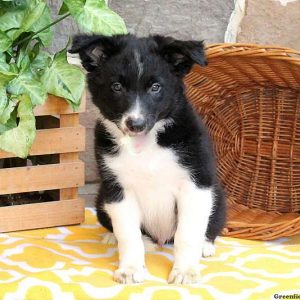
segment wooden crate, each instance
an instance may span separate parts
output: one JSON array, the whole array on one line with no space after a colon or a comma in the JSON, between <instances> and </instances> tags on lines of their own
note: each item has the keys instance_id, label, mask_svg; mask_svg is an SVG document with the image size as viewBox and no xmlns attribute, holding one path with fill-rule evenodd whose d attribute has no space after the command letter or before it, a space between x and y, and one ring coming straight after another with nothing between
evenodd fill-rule
<instances>
[{"instance_id":1,"label":"wooden crate","mask_svg":"<svg viewBox=\"0 0 300 300\"><path fill-rule=\"evenodd\" d=\"M30 152L30 155L38 155L59 154L59 162L51 164L0 169L0 195L37 191L52 190L59 190L59 199L55 201L30 204L0 207L0 232L6 232L56 226L75 224L83 222L84 218L84 200L78 197L78 187L84 185L84 164L79 158L79 152L84 151L85 147L85 128L79 124L79 114L85 110L85 95L83 95L81 106L75 114L72 109L64 99L50 95L44 105L36 107L34 112L36 116L56 116L59 120L59 128L52 128L37 130L36 138ZM5 152L0 150L0 159L14 157L12 153Z\"/></svg>"}]
</instances>

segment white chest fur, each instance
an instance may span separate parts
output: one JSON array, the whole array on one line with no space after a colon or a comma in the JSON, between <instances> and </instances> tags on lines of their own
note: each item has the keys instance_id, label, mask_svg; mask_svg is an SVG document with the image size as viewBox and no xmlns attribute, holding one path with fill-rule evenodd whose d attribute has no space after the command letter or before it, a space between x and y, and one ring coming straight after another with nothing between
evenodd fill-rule
<instances>
[{"instance_id":1,"label":"white chest fur","mask_svg":"<svg viewBox=\"0 0 300 300\"><path fill-rule=\"evenodd\" d=\"M127 191L133 192L140 210L141 224L160 244L173 237L176 227L176 197L178 194L182 183L188 179L187 171L177 163L177 158L173 152L169 149L163 148L157 145L155 135L150 135L143 143L142 146L135 147L126 143L121 146L118 155L112 156L108 155L104 157L106 165L112 170L117 177L124 190L125 196ZM120 142L122 145L122 138Z\"/></svg>"}]
</instances>

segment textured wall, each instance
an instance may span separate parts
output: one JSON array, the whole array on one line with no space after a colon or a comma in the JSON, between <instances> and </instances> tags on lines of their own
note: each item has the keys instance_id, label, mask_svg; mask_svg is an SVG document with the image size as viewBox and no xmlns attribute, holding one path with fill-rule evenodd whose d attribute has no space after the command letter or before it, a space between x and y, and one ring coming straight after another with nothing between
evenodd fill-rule
<instances>
[{"instance_id":1,"label":"textured wall","mask_svg":"<svg viewBox=\"0 0 300 300\"><path fill-rule=\"evenodd\" d=\"M129 32L137 34L141 36L151 33L156 33L175 36L175 37L185 39L204 39L206 43L222 42L229 18L234 6L234 0L181 0L173 1L151 0L109 0L109 6L123 17L128 28ZM97 176L94 159L93 150L93 129L97 115L97 110L88 98L87 112L82 117L82 123L87 127L87 150L82 156L86 163L86 181L89 182L97 181ZM69 35L78 32L78 26L69 20L65 20L55 31L55 40L52 49L59 49L63 47L68 39ZM57 9L61 1L48 0L52 7Z\"/></svg>"},{"instance_id":2,"label":"textured wall","mask_svg":"<svg viewBox=\"0 0 300 300\"><path fill-rule=\"evenodd\" d=\"M175 1L149 0L138 0L116 1L109 0L110 7L116 11L125 19L128 30L139 35L146 35L150 33L168 34L183 39L203 39L208 43L223 41L224 33L226 29L230 15L234 5L232 0L180 0Z\"/></svg>"},{"instance_id":3,"label":"textured wall","mask_svg":"<svg viewBox=\"0 0 300 300\"><path fill-rule=\"evenodd\" d=\"M289 47L300 50L300 0L275 0L273 1L247 0L247 11L241 25L241 31L238 37L238 42L244 42L279 45Z\"/></svg>"},{"instance_id":4,"label":"textured wall","mask_svg":"<svg viewBox=\"0 0 300 300\"><path fill-rule=\"evenodd\" d=\"M50 51L57 51L65 47L66 46L68 41L71 36L79 32L79 28L75 22L69 17L54 26L54 37L52 45L49 48ZM62 1L52 0L47 0L47 2L51 8L52 14L54 20L58 18L57 14L61 5Z\"/></svg>"}]
</instances>

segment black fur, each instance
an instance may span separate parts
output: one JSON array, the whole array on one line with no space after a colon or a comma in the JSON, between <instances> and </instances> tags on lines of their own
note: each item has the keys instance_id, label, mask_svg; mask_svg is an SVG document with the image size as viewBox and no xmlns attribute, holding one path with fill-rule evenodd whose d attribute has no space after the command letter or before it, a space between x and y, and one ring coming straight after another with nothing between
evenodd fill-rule
<instances>
[{"instance_id":1,"label":"black fur","mask_svg":"<svg viewBox=\"0 0 300 300\"><path fill-rule=\"evenodd\" d=\"M186 99L182 80L184 75L188 73L194 63L204 66L207 64L204 52L203 43L195 41L180 41L169 37L155 36L141 39L131 35L119 35L111 37L101 36L83 36L75 36L71 52L78 52L85 68L89 71L87 78L88 85L91 92L93 101L100 110L104 117L118 125L122 116L134 103L137 93L141 96L142 109L146 112L146 131L150 131L157 121L165 119L172 119L173 123L167 126L165 132L158 133L157 142L160 146L172 149L179 159L179 163L189 171L191 178L198 187L214 187L215 201L214 213L211 215L206 235L209 240L213 241L223 228L225 221L225 203L223 193L216 176L214 157L212 147L204 126L196 113ZM118 148L111 135L100 122L96 125L95 136L95 149L100 175L103 180L96 204L100 223L111 231L112 229L110 218L103 210L104 203L115 201L120 201L123 197L123 188L116 178L104 163L102 158L104 154L118 155ZM137 66L133 63L135 51L139 54L144 70L143 76L139 79ZM152 85L158 81L163 89L158 93L148 92ZM112 85L115 81L121 84L121 91L112 91Z\"/></svg>"}]
</instances>

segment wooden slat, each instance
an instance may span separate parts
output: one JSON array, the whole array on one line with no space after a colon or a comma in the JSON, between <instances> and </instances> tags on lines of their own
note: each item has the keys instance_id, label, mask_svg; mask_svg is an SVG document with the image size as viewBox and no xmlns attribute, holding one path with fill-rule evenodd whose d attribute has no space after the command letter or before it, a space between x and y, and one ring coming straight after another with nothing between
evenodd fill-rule
<instances>
[{"instance_id":1,"label":"wooden slat","mask_svg":"<svg viewBox=\"0 0 300 300\"><path fill-rule=\"evenodd\" d=\"M75 113L74 114L62 115L61 114L60 121L60 127L65 127L78 126L79 124L79 115Z\"/></svg>"},{"instance_id":2,"label":"wooden slat","mask_svg":"<svg viewBox=\"0 0 300 300\"><path fill-rule=\"evenodd\" d=\"M18 193L34 191L39 191L57 189L82 186L84 183L84 163L80 161L75 162L45 165L26 167L14 168L0 169L0 193L3 194Z\"/></svg>"},{"instance_id":3,"label":"wooden slat","mask_svg":"<svg viewBox=\"0 0 300 300\"><path fill-rule=\"evenodd\" d=\"M76 127L69 127L48 129L38 130L34 143L30 151L30 155L41 155L61 153L77 152L84 151L85 147L85 128L80 125ZM7 158L16 156L12 153L6 152L0 150L0 158Z\"/></svg>"},{"instance_id":4,"label":"wooden slat","mask_svg":"<svg viewBox=\"0 0 300 300\"><path fill-rule=\"evenodd\" d=\"M60 118L60 127L63 128L63 127L76 126L79 124L79 115L77 114L72 114L68 115L61 115ZM73 199L78 197L78 188L76 187L71 187L73 188L61 189L60 190L60 200L64 200ZM70 162L79 160L79 156L78 153L63 153L61 154L60 155L60 162L62 163L66 162Z\"/></svg>"},{"instance_id":5,"label":"wooden slat","mask_svg":"<svg viewBox=\"0 0 300 300\"><path fill-rule=\"evenodd\" d=\"M84 221L84 199L72 199L74 200L48 202L33 204L9 206L0 208L0 232L6 232L31 229L66 225L77 224Z\"/></svg>"},{"instance_id":6,"label":"wooden slat","mask_svg":"<svg viewBox=\"0 0 300 300\"><path fill-rule=\"evenodd\" d=\"M73 114L74 112L72 108L67 102L67 101L62 98L56 96L50 95L49 94L47 101L42 105L38 106L34 109L34 113L36 116L49 115L50 115ZM75 113L85 112L86 101L85 92L82 94L81 104L79 108Z\"/></svg>"}]
</instances>

